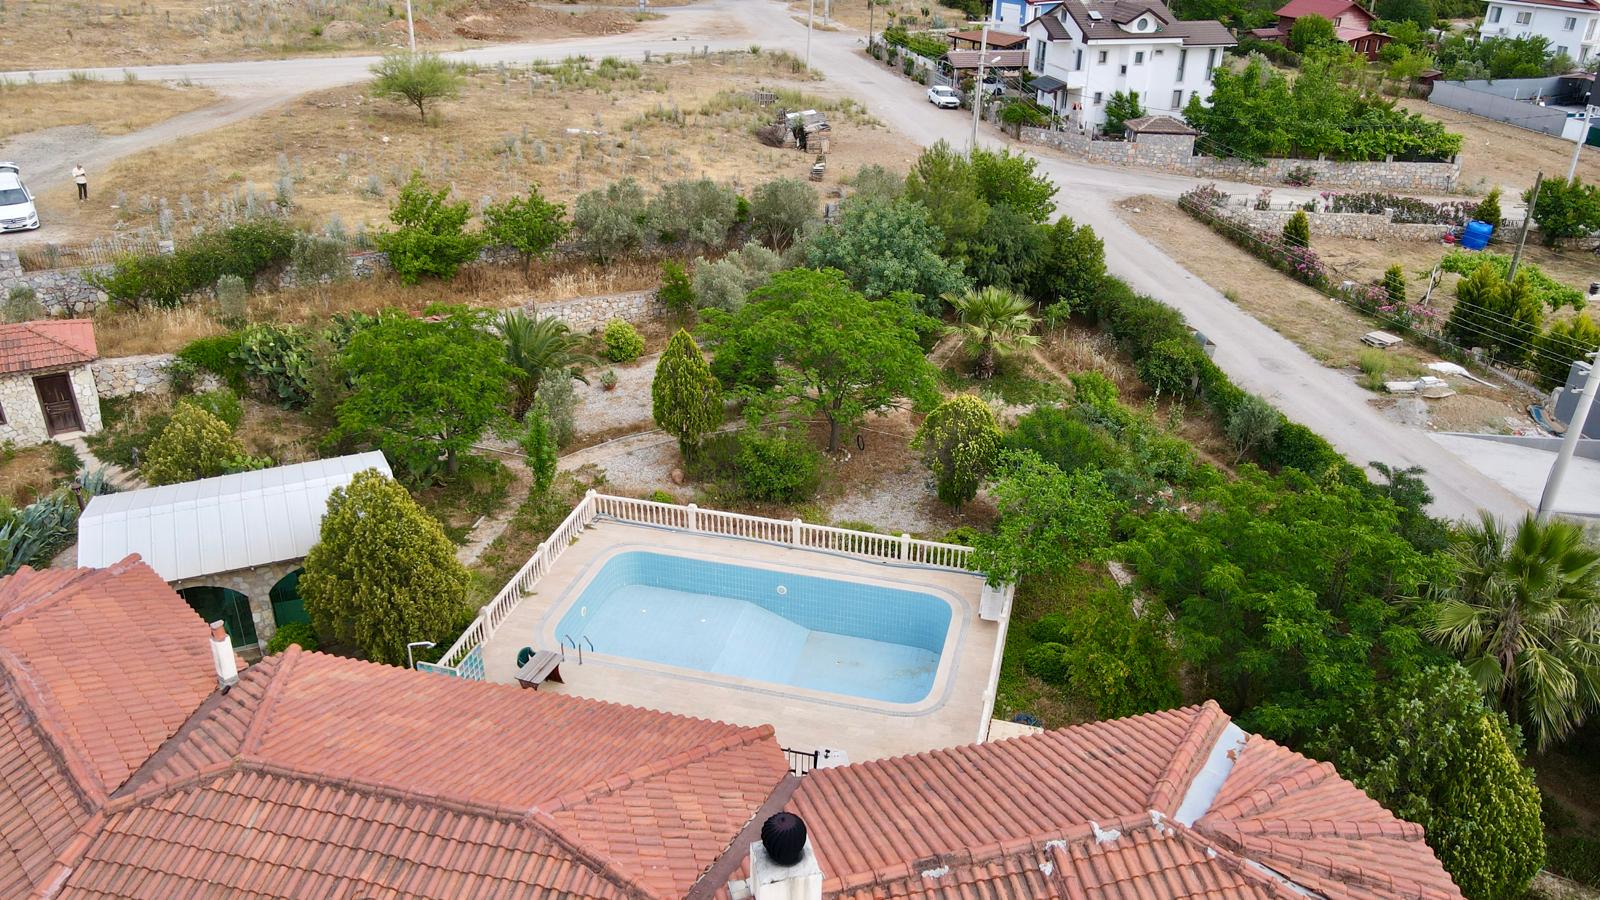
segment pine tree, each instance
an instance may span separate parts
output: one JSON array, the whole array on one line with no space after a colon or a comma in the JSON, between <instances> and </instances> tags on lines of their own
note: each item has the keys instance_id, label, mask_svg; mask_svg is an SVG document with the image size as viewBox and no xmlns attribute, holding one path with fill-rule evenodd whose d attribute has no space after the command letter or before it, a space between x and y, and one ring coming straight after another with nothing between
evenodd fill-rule
<instances>
[{"instance_id":1,"label":"pine tree","mask_svg":"<svg viewBox=\"0 0 1600 900\"><path fill-rule=\"evenodd\" d=\"M1390 266L1385 272L1383 280L1383 286L1387 296L1387 303L1391 306L1402 306L1406 301L1406 291L1404 271L1398 263Z\"/></svg>"},{"instance_id":2,"label":"pine tree","mask_svg":"<svg viewBox=\"0 0 1600 900\"><path fill-rule=\"evenodd\" d=\"M1489 192L1475 207L1471 216L1473 220L1484 222L1499 228L1502 216L1500 204L1501 191L1500 187L1494 187Z\"/></svg>"},{"instance_id":3,"label":"pine tree","mask_svg":"<svg viewBox=\"0 0 1600 900\"><path fill-rule=\"evenodd\" d=\"M307 556L299 585L306 610L318 634L356 647L373 661L399 665L406 661L406 643L419 640L448 641L460 627L469 576L440 524L425 512L397 482L373 469L356 473L348 486L334 489L329 498L319 540Z\"/></svg>"},{"instance_id":4,"label":"pine tree","mask_svg":"<svg viewBox=\"0 0 1600 900\"><path fill-rule=\"evenodd\" d=\"M1485 262L1456 285L1456 301L1445 324L1445 331L1463 347L1471 348L1476 347L1493 348L1497 329L1491 327L1494 316L1493 310L1500 305L1500 295L1506 291L1506 284L1491 264Z\"/></svg>"},{"instance_id":5,"label":"pine tree","mask_svg":"<svg viewBox=\"0 0 1600 900\"><path fill-rule=\"evenodd\" d=\"M1492 308L1498 329L1494 344L1496 358L1513 365L1521 365L1528 361L1541 330L1543 311L1541 303L1535 294L1528 274L1524 269L1498 297L1498 305Z\"/></svg>"},{"instance_id":6,"label":"pine tree","mask_svg":"<svg viewBox=\"0 0 1600 900\"><path fill-rule=\"evenodd\" d=\"M652 416L657 425L677 438L684 454L692 453L704 436L722 421L723 415L721 384L713 374L699 347L685 330L679 329L669 342L658 363L652 386Z\"/></svg>"},{"instance_id":7,"label":"pine tree","mask_svg":"<svg viewBox=\"0 0 1600 900\"><path fill-rule=\"evenodd\" d=\"M1285 245L1291 247L1309 247L1310 239L1309 220L1304 210L1297 210L1290 219L1285 222L1282 231L1282 239Z\"/></svg>"}]
</instances>

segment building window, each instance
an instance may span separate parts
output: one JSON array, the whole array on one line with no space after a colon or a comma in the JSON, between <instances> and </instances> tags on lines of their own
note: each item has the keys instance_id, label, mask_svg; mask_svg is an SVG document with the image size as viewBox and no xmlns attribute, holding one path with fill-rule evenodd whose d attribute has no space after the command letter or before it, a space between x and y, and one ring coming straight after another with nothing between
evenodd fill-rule
<instances>
[{"instance_id":1,"label":"building window","mask_svg":"<svg viewBox=\"0 0 1600 900\"><path fill-rule=\"evenodd\" d=\"M1098 54L1097 62L1100 64L1105 64L1108 60L1108 52L1102 49Z\"/></svg>"},{"instance_id":2,"label":"building window","mask_svg":"<svg viewBox=\"0 0 1600 900\"><path fill-rule=\"evenodd\" d=\"M1592 40L1595 36L1597 22L1600 23L1600 19L1589 19L1586 30L1585 41Z\"/></svg>"},{"instance_id":3,"label":"building window","mask_svg":"<svg viewBox=\"0 0 1600 900\"><path fill-rule=\"evenodd\" d=\"M1140 65L1144 64L1145 58L1145 51L1136 51L1134 55L1134 65Z\"/></svg>"},{"instance_id":4,"label":"building window","mask_svg":"<svg viewBox=\"0 0 1600 900\"><path fill-rule=\"evenodd\" d=\"M1563 45L1558 45L1555 49L1556 56L1566 56L1568 53L1568 48Z\"/></svg>"},{"instance_id":5,"label":"building window","mask_svg":"<svg viewBox=\"0 0 1600 900\"><path fill-rule=\"evenodd\" d=\"M1035 50L1033 70L1041 73L1044 72L1047 43L1041 40L1036 46Z\"/></svg>"},{"instance_id":6,"label":"building window","mask_svg":"<svg viewBox=\"0 0 1600 900\"><path fill-rule=\"evenodd\" d=\"M1335 17L1332 21L1332 23L1336 28L1342 25L1342 17Z\"/></svg>"},{"instance_id":7,"label":"building window","mask_svg":"<svg viewBox=\"0 0 1600 900\"><path fill-rule=\"evenodd\" d=\"M1205 71L1205 77L1209 80L1215 67L1218 51L1215 47L1208 51L1208 56Z\"/></svg>"},{"instance_id":8,"label":"building window","mask_svg":"<svg viewBox=\"0 0 1600 900\"><path fill-rule=\"evenodd\" d=\"M1490 23L1497 23L1500 21L1502 9L1497 6L1491 6L1488 11L1487 20Z\"/></svg>"},{"instance_id":9,"label":"building window","mask_svg":"<svg viewBox=\"0 0 1600 900\"><path fill-rule=\"evenodd\" d=\"M1172 107L1174 110L1178 110L1182 108L1182 100L1183 92L1180 88L1179 90L1174 90L1172 96Z\"/></svg>"},{"instance_id":10,"label":"building window","mask_svg":"<svg viewBox=\"0 0 1600 900\"><path fill-rule=\"evenodd\" d=\"M1526 25L1530 23L1532 14L1531 11L1519 11L1516 15L1516 24L1522 25Z\"/></svg>"},{"instance_id":11,"label":"building window","mask_svg":"<svg viewBox=\"0 0 1600 900\"><path fill-rule=\"evenodd\" d=\"M1181 83L1184 79L1187 53L1187 49L1180 49L1178 57L1176 80Z\"/></svg>"},{"instance_id":12,"label":"building window","mask_svg":"<svg viewBox=\"0 0 1600 900\"><path fill-rule=\"evenodd\" d=\"M1102 104L1103 100L1103 92L1094 92L1092 100L1094 105L1098 106Z\"/></svg>"},{"instance_id":13,"label":"building window","mask_svg":"<svg viewBox=\"0 0 1600 900\"><path fill-rule=\"evenodd\" d=\"M1573 31L1576 29L1577 21L1576 17L1565 17L1563 25L1563 31Z\"/></svg>"},{"instance_id":14,"label":"building window","mask_svg":"<svg viewBox=\"0 0 1600 900\"><path fill-rule=\"evenodd\" d=\"M1083 70L1083 50L1080 48L1075 50L1074 63L1074 71Z\"/></svg>"}]
</instances>

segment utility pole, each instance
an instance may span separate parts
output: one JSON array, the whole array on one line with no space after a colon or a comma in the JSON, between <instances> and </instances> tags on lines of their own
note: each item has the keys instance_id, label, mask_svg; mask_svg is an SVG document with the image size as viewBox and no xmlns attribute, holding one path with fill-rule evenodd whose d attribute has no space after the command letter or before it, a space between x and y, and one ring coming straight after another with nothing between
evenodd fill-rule
<instances>
[{"instance_id":1,"label":"utility pole","mask_svg":"<svg viewBox=\"0 0 1600 900\"><path fill-rule=\"evenodd\" d=\"M412 4L411 0L406 0L406 10L407 26L410 50L412 54L416 54L416 45L413 16Z\"/></svg>"},{"instance_id":2,"label":"utility pole","mask_svg":"<svg viewBox=\"0 0 1600 900\"><path fill-rule=\"evenodd\" d=\"M981 115L982 98L984 94L983 80L985 59L988 52L987 40L989 32L990 22L987 16L982 22L980 46L976 79L974 83L972 103L973 111L970 152L975 152L978 146L978 132Z\"/></svg>"},{"instance_id":3,"label":"utility pole","mask_svg":"<svg viewBox=\"0 0 1600 900\"><path fill-rule=\"evenodd\" d=\"M1590 369L1578 401L1578 405L1569 423L1556 459L1548 476L1539 504L1536 516L1539 521L1545 521L1550 514L1556 497L1585 425L1590 409L1600 385L1600 353L1589 353Z\"/></svg>"},{"instance_id":4,"label":"utility pole","mask_svg":"<svg viewBox=\"0 0 1600 900\"><path fill-rule=\"evenodd\" d=\"M1530 195L1523 224L1519 236L1517 246L1508 269L1507 282L1513 281L1518 267L1528 233L1533 220L1533 212L1542 184L1543 175L1542 171L1537 174L1535 184Z\"/></svg>"},{"instance_id":5,"label":"utility pole","mask_svg":"<svg viewBox=\"0 0 1600 900\"><path fill-rule=\"evenodd\" d=\"M1567 175L1567 181L1572 181L1576 174L1581 152L1587 141L1597 108L1592 105L1588 105L1584 114L1585 125L1576 144Z\"/></svg>"},{"instance_id":6,"label":"utility pole","mask_svg":"<svg viewBox=\"0 0 1600 900\"><path fill-rule=\"evenodd\" d=\"M808 71L810 68L811 46L816 0L810 0L808 15L807 26L805 50L805 65Z\"/></svg>"},{"instance_id":7,"label":"utility pole","mask_svg":"<svg viewBox=\"0 0 1600 900\"><path fill-rule=\"evenodd\" d=\"M878 0L868 0L869 18L868 42L869 53L874 45L874 18L875 10Z\"/></svg>"}]
</instances>

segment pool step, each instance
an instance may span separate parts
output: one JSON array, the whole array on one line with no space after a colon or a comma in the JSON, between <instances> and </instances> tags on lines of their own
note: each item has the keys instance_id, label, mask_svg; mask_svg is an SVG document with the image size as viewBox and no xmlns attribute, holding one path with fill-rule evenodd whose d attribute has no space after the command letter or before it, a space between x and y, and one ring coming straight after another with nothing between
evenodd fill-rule
<instances>
[{"instance_id":1,"label":"pool step","mask_svg":"<svg viewBox=\"0 0 1600 900\"><path fill-rule=\"evenodd\" d=\"M730 639L711 667L711 671L721 674L768 681L784 682L788 680L810 635L810 630L782 616L752 604L745 604L729 632Z\"/></svg>"}]
</instances>

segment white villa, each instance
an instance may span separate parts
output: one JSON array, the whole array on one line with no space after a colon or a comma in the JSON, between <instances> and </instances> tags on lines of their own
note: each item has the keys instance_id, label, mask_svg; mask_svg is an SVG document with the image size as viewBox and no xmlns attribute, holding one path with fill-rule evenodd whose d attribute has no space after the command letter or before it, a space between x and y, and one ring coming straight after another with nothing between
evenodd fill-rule
<instances>
[{"instance_id":1,"label":"white villa","mask_svg":"<svg viewBox=\"0 0 1600 900\"><path fill-rule=\"evenodd\" d=\"M1223 61L1224 51L1237 43L1230 31L1216 20L1179 21L1166 5L1156 0L1067 0L1034 18L1024 26L1029 40L1029 71L1034 75L1038 101L1081 129L1097 128L1105 122L1105 104L1115 91L1136 91L1147 114L1181 117L1184 106L1196 95L1203 100L1210 95L1212 71Z\"/></svg>"},{"instance_id":2,"label":"white villa","mask_svg":"<svg viewBox=\"0 0 1600 900\"><path fill-rule=\"evenodd\" d=\"M1489 3L1479 31L1483 37L1507 37L1538 36L1548 40L1550 52L1566 55L1580 65L1586 64L1600 49L1600 0L1495 0Z\"/></svg>"}]
</instances>

